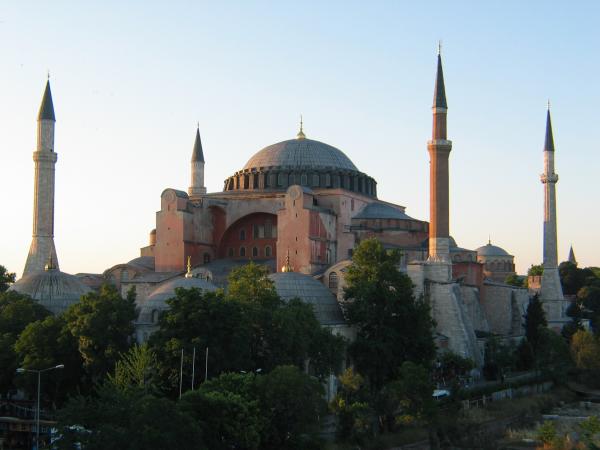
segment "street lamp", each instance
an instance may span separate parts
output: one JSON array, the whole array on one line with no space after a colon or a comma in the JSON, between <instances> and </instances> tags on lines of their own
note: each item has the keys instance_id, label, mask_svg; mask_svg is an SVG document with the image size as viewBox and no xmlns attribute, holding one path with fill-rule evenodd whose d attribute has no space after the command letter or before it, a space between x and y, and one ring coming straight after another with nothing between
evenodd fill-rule
<instances>
[{"instance_id":1,"label":"street lamp","mask_svg":"<svg viewBox=\"0 0 600 450\"><path fill-rule=\"evenodd\" d=\"M16 373L24 373L26 372L37 373L38 377L37 394L36 422L36 431L35 450L39 450L39 443L40 421L40 395L41 377L41 373L44 372L56 369L63 369L65 364L60 364L55 366L44 369L38 370L32 369L18 368Z\"/></svg>"}]
</instances>

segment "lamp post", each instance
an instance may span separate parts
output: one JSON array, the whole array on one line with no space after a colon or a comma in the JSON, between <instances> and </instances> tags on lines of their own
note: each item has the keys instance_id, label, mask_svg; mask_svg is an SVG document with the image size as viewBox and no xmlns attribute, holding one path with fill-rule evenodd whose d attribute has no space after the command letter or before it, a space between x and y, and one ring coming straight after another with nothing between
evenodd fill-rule
<instances>
[{"instance_id":1,"label":"lamp post","mask_svg":"<svg viewBox=\"0 0 600 450\"><path fill-rule=\"evenodd\" d=\"M55 366L40 370L20 368L17 369L17 373L23 373L28 372L33 373L37 373L38 380L37 387L37 399L36 418L35 416L36 424L36 431L35 450L39 450L40 419L40 409L41 377L41 373L44 372L56 369L63 369L65 364L60 364Z\"/></svg>"}]
</instances>

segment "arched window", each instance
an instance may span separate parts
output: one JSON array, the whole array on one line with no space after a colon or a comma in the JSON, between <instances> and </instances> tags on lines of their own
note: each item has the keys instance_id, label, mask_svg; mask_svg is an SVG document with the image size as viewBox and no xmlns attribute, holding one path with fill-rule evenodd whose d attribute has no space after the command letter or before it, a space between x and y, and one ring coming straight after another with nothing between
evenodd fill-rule
<instances>
[{"instance_id":1,"label":"arched window","mask_svg":"<svg viewBox=\"0 0 600 450\"><path fill-rule=\"evenodd\" d=\"M338 286L338 276L336 272L331 272L329 275L329 289L335 292L337 292Z\"/></svg>"},{"instance_id":2,"label":"arched window","mask_svg":"<svg viewBox=\"0 0 600 450\"><path fill-rule=\"evenodd\" d=\"M306 174L302 174L301 177L301 185L306 186L308 183L308 178Z\"/></svg>"},{"instance_id":3,"label":"arched window","mask_svg":"<svg viewBox=\"0 0 600 450\"><path fill-rule=\"evenodd\" d=\"M155 309L155 310L152 311L151 316L151 320L154 324L158 323L159 313L159 311Z\"/></svg>"},{"instance_id":4,"label":"arched window","mask_svg":"<svg viewBox=\"0 0 600 450\"><path fill-rule=\"evenodd\" d=\"M328 174L326 174L325 181L326 187L332 187L331 184L331 176L328 172Z\"/></svg>"},{"instance_id":5,"label":"arched window","mask_svg":"<svg viewBox=\"0 0 600 450\"><path fill-rule=\"evenodd\" d=\"M241 246L243 247L240 247L239 256L241 257L245 257L246 255L246 251L245 247Z\"/></svg>"},{"instance_id":6,"label":"arched window","mask_svg":"<svg viewBox=\"0 0 600 450\"><path fill-rule=\"evenodd\" d=\"M230 257L234 257L234 250L233 248L229 248L228 251L228 256Z\"/></svg>"},{"instance_id":7,"label":"arched window","mask_svg":"<svg viewBox=\"0 0 600 450\"><path fill-rule=\"evenodd\" d=\"M317 174L313 174L312 179L312 186L314 187L318 187L319 185L319 175Z\"/></svg>"},{"instance_id":8,"label":"arched window","mask_svg":"<svg viewBox=\"0 0 600 450\"><path fill-rule=\"evenodd\" d=\"M203 260L205 264L210 262L210 254L208 253L204 253L203 258Z\"/></svg>"},{"instance_id":9,"label":"arched window","mask_svg":"<svg viewBox=\"0 0 600 450\"><path fill-rule=\"evenodd\" d=\"M246 238L246 231L245 229L241 229L240 232L240 240L245 240Z\"/></svg>"},{"instance_id":10,"label":"arched window","mask_svg":"<svg viewBox=\"0 0 600 450\"><path fill-rule=\"evenodd\" d=\"M121 281L127 281L129 278L129 274L127 270L126 269L121 271L120 278Z\"/></svg>"},{"instance_id":11,"label":"arched window","mask_svg":"<svg viewBox=\"0 0 600 450\"><path fill-rule=\"evenodd\" d=\"M265 256L267 257L271 257L272 255L272 250L270 246L265 246Z\"/></svg>"},{"instance_id":12,"label":"arched window","mask_svg":"<svg viewBox=\"0 0 600 450\"><path fill-rule=\"evenodd\" d=\"M252 255L253 257L257 257L258 255L258 249L257 247L253 247L252 250Z\"/></svg>"}]
</instances>

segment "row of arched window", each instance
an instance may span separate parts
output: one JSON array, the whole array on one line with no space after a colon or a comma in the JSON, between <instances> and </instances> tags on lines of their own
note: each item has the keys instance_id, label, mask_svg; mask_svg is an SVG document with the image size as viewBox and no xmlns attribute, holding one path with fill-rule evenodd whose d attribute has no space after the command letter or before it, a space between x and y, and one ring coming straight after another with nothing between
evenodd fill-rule
<instances>
[{"instance_id":1,"label":"row of arched window","mask_svg":"<svg viewBox=\"0 0 600 450\"><path fill-rule=\"evenodd\" d=\"M251 257L259 257L263 256L265 257L269 257L273 256L272 248L268 245L264 247L262 253L259 247L254 246L251 250ZM231 246L228 250L228 257L248 257L246 247L242 246L237 249L237 255L236 253L236 249Z\"/></svg>"}]
</instances>

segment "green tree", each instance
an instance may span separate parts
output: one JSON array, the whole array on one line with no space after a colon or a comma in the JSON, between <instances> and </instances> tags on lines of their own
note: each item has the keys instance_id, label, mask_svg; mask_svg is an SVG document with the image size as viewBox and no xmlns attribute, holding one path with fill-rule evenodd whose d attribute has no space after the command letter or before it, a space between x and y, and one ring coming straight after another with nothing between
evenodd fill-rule
<instances>
[{"instance_id":1,"label":"green tree","mask_svg":"<svg viewBox=\"0 0 600 450\"><path fill-rule=\"evenodd\" d=\"M537 352L540 341L541 331L547 327L546 315L538 295L536 294L529 302L525 316L525 322L524 326L527 340L531 345L535 354Z\"/></svg>"},{"instance_id":2,"label":"green tree","mask_svg":"<svg viewBox=\"0 0 600 450\"><path fill-rule=\"evenodd\" d=\"M14 346L18 360L21 366L27 369L42 369L63 364L65 369L51 371L44 375L42 387L43 401L61 404L69 395L77 391L80 387L80 383L83 373L83 362L78 350L76 341L67 328L63 316L49 316L44 319L30 323L21 333ZM25 374L18 378L22 381L21 386L27 386L26 391L33 394L37 386L37 377L32 374Z\"/></svg>"},{"instance_id":3,"label":"green tree","mask_svg":"<svg viewBox=\"0 0 600 450\"><path fill-rule=\"evenodd\" d=\"M179 411L174 403L164 398L159 398L146 394L139 388L120 389L112 383L105 383L99 386L95 395L88 397L77 396L71 399L64 409L60 411L58 428L63 437L54 445L61 450L71 450L78 447L88 450L162 450L172 448L182 450L202 450L207 448L202 441L200 430L191 417Z\"/></svg>"},{"instance_id":4,"label":"green tree","mask_svg":"<svg viewBox=\"0 0 600 450\"><path fill-rule=\"evenodd\" d=\"M167 301L170 308L159 317L159 329L150 337L149 346L156 353L159 364L159 377L164 390L174 396L179 389L181 350L184 349L184 378L188 387L191 374L193 348L195 347L198 354L203 354L208 347L208 377L212 378L224 372L256 369L251 356L251 325L240 302L225 300L221 292L202 292L197 289L177 289L174 298ZM203 369L203 358L198 358ZM200 368L197 362L196 368Z\"/></svg>"},{"instance_id":5,"label":"green tree","mask_svg":"<svg viewBox=\"0 0 600 450\"><path fill-rule=\"evenodd\" d=\"M563 383L566 381L567 373L572 364L568 345L564 338L552 330L546 328L541 330L539 344L535 355L538 367L546 374L553 378L556 383Z\"/></svg>"},{"instance_id":6,"label":"green tree","mask_svg":"<svg viewBox=\"0 0 600 450\"><path fill-rule=\"evenodd\" d=\"M8 272L6 268L4 266L0 265L0 293L7 291L11 284L15 282L16 276L16 275L17 274Z\"/></svg>"},{"instance_id":7,"label":"green tree","mask_svg":"<svg viewBox=\"0 0 600 450\"><path fill-rule=\"evenodd\" d=\"M366 388L364 378L350 367L343 372L338 378L339 382L338 392L330 404L331 411L335 414L337 421L337 435L340 440L352 441L361 444L366 440L372 438L374 433L372 419L374 412L370 405L370 395ZM378 400L378 410L385 412L390 411L395 412L395 405L389 405L395 401L386 396L381 396Z\"/></svg>"},{"instance_id":8,"label":"green tree","mask_svg":"<svg viewBox=\"0 0 600 450\"><path fill-rule=\"evenodd\" d=\"M506 277L505 282L506 284L517 287L526 287L525 284L525 278L516 274L511 274Z\"/></svg>"},{"instance_id":9,"label":"green tree","mask_svg":"<svg viewBox=\"0 0 600 450\"><path fill-rule=\"evenodd\" d=\"M200 390L187 392L178 403L178 410L195 420L204 437L204 441L207 447L212 450L245 449L251 450L259 448L263 424L257 400L250 400L240 395L230 391L216 391L201 389Z\"/></svg>"},{"instance_id":10,"label":"green tree","mask_svg":"<svg viewBox=\"0 0 600 450\"><path fill-rule=\"evenodd\" d=\"M528 276L541 276L543 273L543 265L541 264L537 265L531 265L527 273Z\"/></svg>"},{"instance_id":11,"label":"green tree","mask_svg":"<svg viewBox=\"0 0 600 450\"><path fill-rule=\"evenodd\" d=\"M578 331L584 329L582 322L582 318L584 314L579 301L575 300L567 307L566 314L567 316L571 317L571 321L570 321L564 325L561 331L561 335L565 338L567 342L570 342L573 335Z\"/></svg>"},{"instance_id":12,"label":"green tree","mask_svg":"<svg viewBox=\"0 0 600 450\"><path fill-rule=\"evenodd\" d=\"M315 316L312 306L297 299L293 299L288 302L279 306L273 313L272 324L265 339L271 354L271 362L264 367L269 370L278 365L292 364L300 368L304 367L305 361L310 361L310 368L317 377L322 380L331 373L336 373L341 363L345 346L343 338L332 335L330 330L322 328Z\"/></svg>"},{"instance_id":13,"label":"green tree","mask_svg":"<svg viewBox=\"0 0 600 450\"><path fill-rule=\"evenodd\" d=\"M410 361L427 366L433 360L435 353L433 334L434 324L430 314L429 306L421 299L416 299L413 294L413 286L409 277L398 270L401 254L397 251L386 251L377 239L369 239L362 242L354 252L352 264L348 268L346 280L345 298L348 302L347 312L349 320L357 329L357 338L349 349L359 373L366 375L374 392L378 390L389 381L398 377L400 368L405 361Z\"/></svg>"},{"instance_id":14,"label":"green tree","mask_svg":"<svg viewBox=\"0 0 600 450\"><path fill-rule=\"evenodd\" d=\"M42 319L50 315L50 312L29 297L14 291L7 291L0 293L0 368L0 394L5 393L14 388L13 382L15 377L15 373L19 363L17 356L14 350L14 346L19 336L29 323Z\"/></svg>"},{"instance_id":15,"label":"green tree","mask_svg":"<svg viewBox=\"0 0 600 450\"><path fill-rule=\"evenodd\" d=\"M581 370L590 371L600 373L600 343L597 337L588 331L582 330L575 333L573 336L570 347L573 360L577 368Z\"/></svg>"},{"instance_id":16,"label":"green tree","mask_svg":"<svg viewBox=\"0 0 600 450\"><path fill-rule=\"evenodd\" d=\"M590 323L592 328L596 334L600 333L600 286L591 285L589 286L585 286L580 289L577 294L577 298L588 312L587 314L590 319Z\"/></svg>"},{"instance_id":17,"label":"green tree","mask_svg":"<svg viewBox=\"0 0 600 450\"><path fill-rule=\"evenodd\" d=\"M250 263L232 270L228 277L228 281L227 298L236 300L251 304L260 304L266 306L277 306L281 301L275 289L273 281L268 276L268 267L250 262Z\"/></svg>"},{"instance_id":18,"label":"green tree","mask_svg":"<svg viewBox=\"0 0 600 450\"><path fill-rule=\"evenodd\" d=\"M122 389L126 389L132 387L137 387L142 389L146 392L155 390L156 384L157 369L158 365L156 355L149 347L146 342L145 344L132 346L127 353L121 355L121 359L116 362L114 374L108 374L108 379L116 386Z\"/></svg>"},{"instance_id":19,"label":"green tree","mask_svg":"<svg viewBox=\"0 0 600 450\"><path fill-rule=\"evenodd\" d=\"M137 312L135 304L135 293L132 289L123 300L115 287L103 285L99 293L93 292L84 295L79 302L71 305L64 314L68 329L77 341L79 352L83 359L84 367L91 380L102 380L106 374L112 371L121 354L129 349L134 330L133 322L137 316Z\"/></svg>"},{"instance_id":20,"label":"green tree","mask_svg":"<svg viewBox=\"0 0 600 450\"><path fill-rule=\"evenodd\" d=\"M264 434L262 449L298 449L303 448L314 440L314 436L318 431L319 418L325 411L326 404L323 398L323 388L319 381L301 372L296 366L281 366L276 368L268 374L257 377L257 387L262 414L267 422Z\"/></svg>"}]
</instances>

